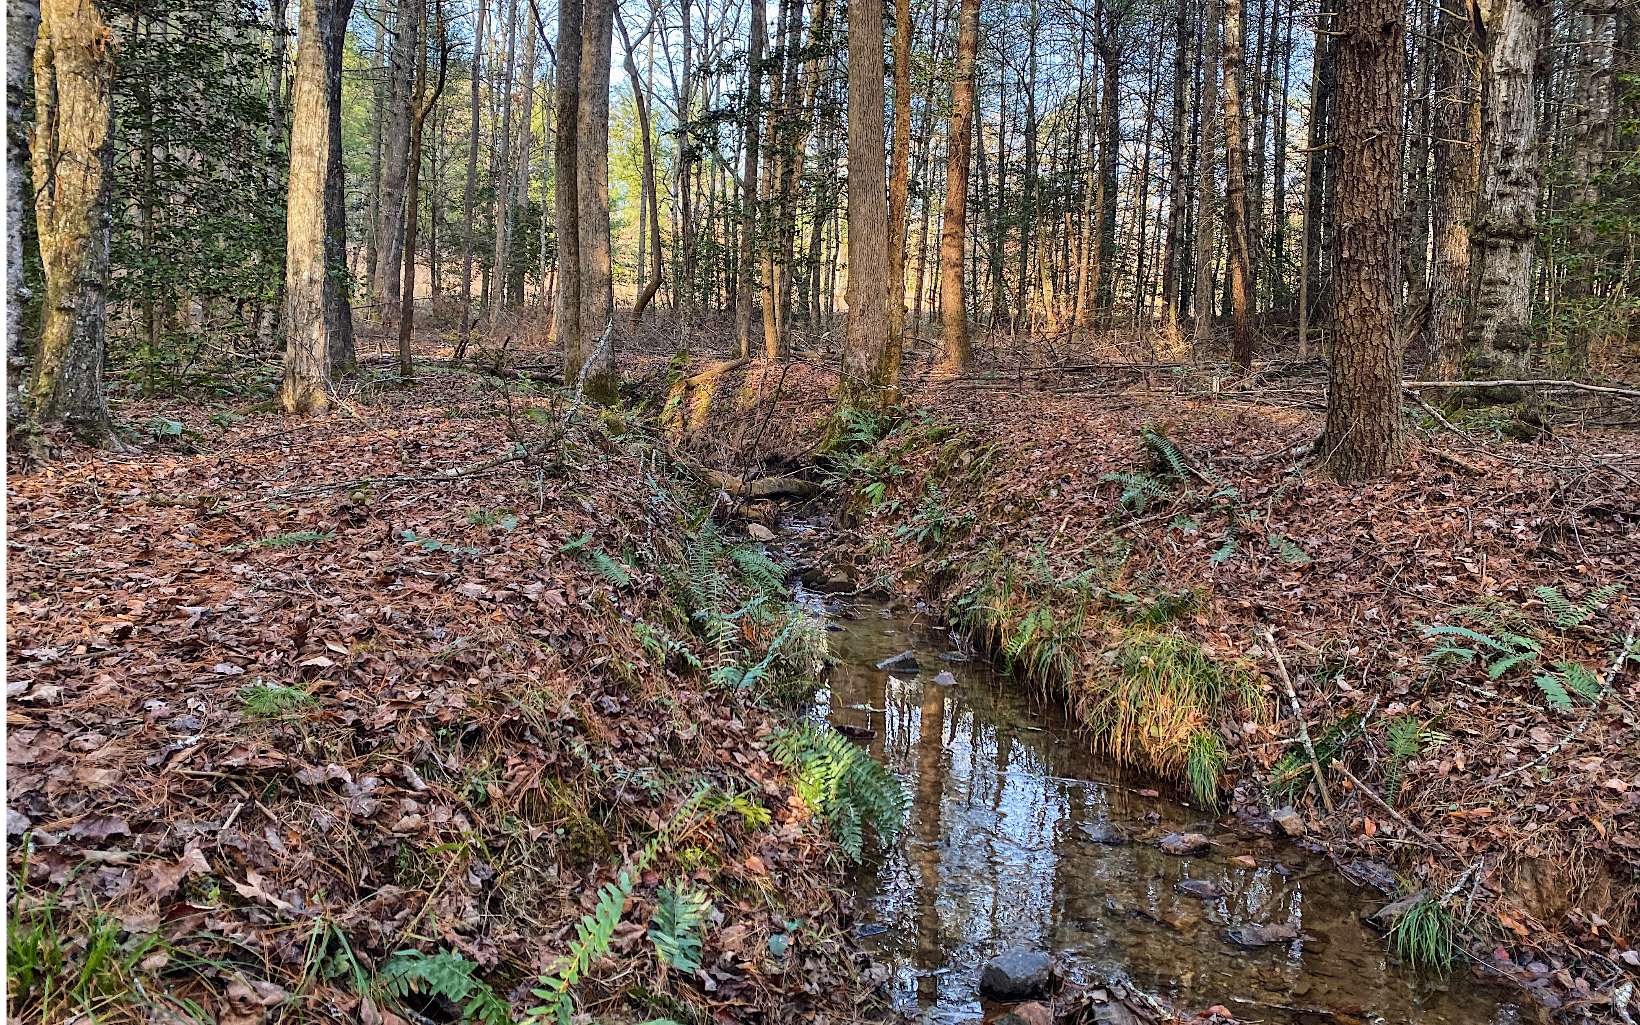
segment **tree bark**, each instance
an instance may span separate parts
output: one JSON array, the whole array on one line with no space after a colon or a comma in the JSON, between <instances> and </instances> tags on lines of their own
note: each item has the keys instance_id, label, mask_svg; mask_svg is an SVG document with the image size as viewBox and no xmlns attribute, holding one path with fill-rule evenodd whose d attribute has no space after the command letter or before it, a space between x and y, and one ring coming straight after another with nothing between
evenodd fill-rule
<instances>
[{"instance_id":1,"label":"tree bark","mask_svg":"<svg viewBox=\"0 0 1640 1025\"><path fill-rule=\"evenodd\" d=\"M398 350L400 378L406 381L412 380L414 370L412 346L416 268L416 247L418 234L420 169L426 119L441 95L446 82L449 52L449 42L441 0L432 0L437 6L435 21L438 50L436 81L428 91L426 46L419 46L412 113L406 193L406 213L404 235L404 264L401 295L401 314L398 327ZM420 36L424 35L427 27L426 8L420 10Z\"/></svg>"},{"instance_id":2,"label":"tree bark","mask_svg":"<svg viewBox=\"0 0 1640 1025\"><path fill-rule=\"evenodd\" d=\"M663 257L661 243L658 190L650 132L649 102L636 63L632 44L617 12L616 17L623 43L624 63L632 86L639 126L642 155L642 172L644 187L644 203L639 215L647 224L650 237L649 268L650 280L638 295L632 314L632 322L635 328L641 321L642 315L661 285L663 273Z\"/></svg>"},{"instance_id":3,"label":"tree bark","mask_svg":"<svg viewBox=\"0 0 1640 1025\"><path fill-rule=\"evenodd\" d=\"M578 116L576 124L577 188L580 269L581 329L595 340L585 357L592 365L586 372L585 395L596 402L613 401L618 383L614 355L610 220L608 175L609 81L613 29L614 0L586 0L584 5Z\"/></svg>"},{"instance_id":4,"label":"tree bark","mask_svg":"<svg viewBox=\"0 0 1640 1025\"><path fill-rule=\"evenodd\" d=\"M889 282L891 270L886 235L888 229L883 112L884 59L882 6L877 3L854 2L848 5L847 145L848 149L847 214L848 277L847 282L848 322L842 372L843 400L887 406L897 400L899 352L898 339L888 339Z\"/></svg>"},{"instance_id":5,"label":"tree bark","mask_svg":"<svg viewBox=\"0 0 1640 1025\"><path fill-rule=\"evenodd\" d=\"M953 94L947 141L947 181L940 242L941 313L944 349L940 369L951 376L965 372L973 363L968 333L968 319L963 284L963 261L975 86L975 67L978 37L980 0L961 0ZM1028 248L1028 237L1022 240L1022 248Z\"/></svg>"},{"instance_id":6,"label":"tree bark","mask_svg":"<svg viewBox=\"0 0 1640 1025\"><path fill-rule=\"evenodd\" d=\"M554 157L555 224L557 239L557 286L554 309L554 332L563 353L565 383L576 380L588 356L581 320L581 275L579 240L579 176L577 119L580 100L580 62L583 43L583 0L559 0L558 15Z\"/></svg>"},{"instance_id":7,"label":"tree bark","mask_svg":"<svg viewBox=\"0 0 1640 1025\"><path fill-rule=\"evenodd\" d=\"M1537 231L1537 207L1542 179L1539 120L1535 108L1538 51L1543 44L1548 12L1548 0L1495 0L1485 21L1486 52L1479 197L1472 235L1473 300L1462 372L1475 379L1512 379L1526 376L1532 342L1531 307ZM1520 398L1519 389L1501 388L1472 394L1478 401L1513 402Z\"/></svg>"},{"instance_id":8,"label":"tree bark","mask_svg":"<svg viewBox=\"0 0 1640 1025\"><path fill-rule=\"evenodd\" d=\"M327 261L330 268L325 280L325 309L331 377L353 373L357 362L351 303L345 283L348 278L347 218L342 126L342 78L347 27L355 0L331 0L326 39L326 77L328 120L328 151L326 157L325 229Z\"/></svg>"},{"instance_id":9,"label":"tree bark","mask_svg":"<svg viewBox=\"0 0 1640 1025\"><path fill-rule=\"evenodd\" d=\"M474 212L474 202L477 179L477 158L479 143L481 67L487 16L488 0L478 0L473 52L470 70L470 119L466 173L463 197L463 256L461 290L462 311L457 348L457 359L464 357L468 346L472 322L472 288Z\"/></svg>"},{"instance_id":10,"label":"tree bark","mask_svg":"<svg viewBox=\"0 0 1640 1025\"><path fill-rule=\"evenodd\" d=\"M84 442L100 443L108 437L109 419L102 385L111 220L113 33L94 0L43 0L34 55L35 116L32 152L37 237L46 281L41 330L27 403L34 426L63 425Z\"/></svg>"},{"instance_id":11,"label":"tree bark","mask_svg":"<svg viewBox=\"0 0 1640 1025\"><path fill-rule=\"evenodd\" d=\"M1437 38L1432 55L1435 62L1435 93L1432 112L1433 162L1436 170L1432 198L1433 262L1430 285L1430 327L1426 338L1425 365L1440 371L1432 376L1445 378L1457 374L1467 322L1471 260L1470 225L1476 196L1478 167L1477 154L1481 113L1477 54L1470 22L1465 11L1443 5L1438 17Z\"/></svg>"},{"instance_id":12,"label":"tree bark","mask_svg":"<svg viewBox=\"0 0 1640 1025\"><path fill-rule=\"evenodd\" d=\"M23 277L23 226L25 218L25 180L28 158L24 107L33 70L35 42L40 16L40 0L13 0L6 6L7 46L7 210L6 231L7 273L6 326L7 343L6 360L8 440L19 439L26 431L23 381L27 371L22 335L23 311L32 298Z\"/></svg>"},{"instance_id":13,"label":"tree bark","mask_svg":"<svg viewBox=\"0 0 1640 1025\"><path fill-rule=\"evenodd\" d=\"M285 334L284 376L277 398L286 414L323 413L331 403L331 349L329 341L333 321L327 303L330 270L326 207L331 142L327 61L334 21L329 0L315 0L301 4L293 100L286 234L285 308L282 320Z\"/></svg>"},{"instance_id":14,"label":"tree bark","mask_svg":"<svg viewBox=\"0 0 1640 1025\"><path fill-rule=\"evenodd\" d=\"M1189 184L1186 178L1184 146L1188 131L1187 86L1187 59L1189 39L1189 24L1186 4L1180 3L1176 6L1174 23L1175 37L1168 165L1169 185L1168 211L1162 260L1162 299L1166 327L1172 342L1180 340L1182 315L1180 307L1181 275L1180 270L1181 234L1185 218L1185 205Z\"/></svg>"},{"instance_id":15,"label":"tree bark","mask_svg":"<svg viewBox=\"0 0 1640 1025\"><path fill-rule=\"evenodd\" d=\"M408 169L407 154L412 81L417 49L418 0L398 0L384 130L381 190L376 225L378 259L375 271L374 291L381 306L381 322L387 326L396 325L399 314L399 279L403 255L404 191Z\"/></svg>"},{"instance_id":16,"label":"tree bark","mask_svg":"<svg viewBox=\"0 0 1640 1025\"><path fill-rule=\"evenodd\" d=\"M894 93L894 126L892 146L889 210L889 338L891 344L902 346L906 315L905 288L906 242L911 123L911 78L910 74L912 35L910 0L894 0L895 22L893 83Z\"/></svg>"},{"instance_id":17,"label":"tree bark","mask_svg":"<svg viewBox=\"0 0 1640 1025\"><path fill-rule=\"evenodd\" d=\"M1327 418L1321 446L1326 467L1342 483L1382 477L1402 460L1405 448L1401 425L1401 358L1393 321L1399 274L1396 211L1404 81L1405 5L1402 0L1353 0L1339 8L1337 167L1338 234L1335 257L1337 323L1330 364Z\"/></svg>"}]
</instances>

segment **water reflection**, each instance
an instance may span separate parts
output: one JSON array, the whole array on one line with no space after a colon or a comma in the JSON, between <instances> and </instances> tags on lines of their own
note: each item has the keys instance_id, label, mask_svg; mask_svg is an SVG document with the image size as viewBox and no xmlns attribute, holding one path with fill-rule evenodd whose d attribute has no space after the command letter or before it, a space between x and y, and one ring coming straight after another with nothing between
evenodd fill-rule
<instances>
[{"instance_id":1,"label":"water reflection","mask_svg":"<svg viewBox=\"0 0 1640 1025\"><path fill-rule=\"evenodd\" d=\"M1091 979L1120 968L1139 984L1192 1010L1223 1002L1245 1020L1298 1023L1340 1022L1509 1023L1519 1016L1500 991L1460 979L1445 985L1412 977L1388 963L1381 941L1357 919L1376 899L1303 850L1217 831L1211 818L1170 799L1144 796L1112 767L1088 756L1064 723L981 666L941 660L949 641L901 612L867 603L836 613L830 646L842 663L830 673L823 714L868 741L873 754L903 777L912 799L907 831L894 850L859 882L864 918L882 927L874 953L892 968L896 1001L936 1022L977 1020L984 1012L976 992L979 965L1008 946L1034 946L1054 952L1073 975ZM1216 845L1199 858L1163 855L1151 842L1164 832L1191 830L1213 835ZM922 672L889 674L873 666L906 648L916 650ZM1277 938L1255 949L1243 949L1229 938L1238 929L1246 940ZM1250 854L1256 868L1231 861Z\"/></svg>"}]
</instances>

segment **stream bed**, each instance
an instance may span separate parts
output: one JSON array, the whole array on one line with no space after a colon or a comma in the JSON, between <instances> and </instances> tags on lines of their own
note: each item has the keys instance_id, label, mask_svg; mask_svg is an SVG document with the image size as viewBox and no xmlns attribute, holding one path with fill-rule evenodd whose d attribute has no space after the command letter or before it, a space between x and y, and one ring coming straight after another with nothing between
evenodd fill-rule
<instances>
[{"instance_id":1,"label":"stream bed","mask_svg":"<svg viewBox=\"0 0 1640 1025\"><path fill-rule=\"evenodd\" d=\"M830 650L838 663L829 673L815 712L862 743L904 781L911 804L906 828L889 851L858 874L861 932L867 946L889 969L896 1008L931 1022L974 1022L998 1010L978 997L979 968L989 957L1018 946L1050 952L1073 981L1096 982L1118 972L1189 1014L1220 1003L1246 1023L1509 1023L1533 1019L1504 989L1471 981L1461 966L1446 981L1411 973L1390 960L1381 937L1359 920L1387 899L1346 879L1330 862L1284 839L1244 835L1089 753L1064 717L979 661L965 661L949 636L902 606L803 592L799 599L828 621ZM1191 831L1208 834L1214 845L1201 856L1172 857L1154 846L1161 834ZM1297 937L1252 948L1236 944L1268 926L1296 928ZM909 649L920 670L879 671L876 664Z\"/></svg>"}]
</instances>

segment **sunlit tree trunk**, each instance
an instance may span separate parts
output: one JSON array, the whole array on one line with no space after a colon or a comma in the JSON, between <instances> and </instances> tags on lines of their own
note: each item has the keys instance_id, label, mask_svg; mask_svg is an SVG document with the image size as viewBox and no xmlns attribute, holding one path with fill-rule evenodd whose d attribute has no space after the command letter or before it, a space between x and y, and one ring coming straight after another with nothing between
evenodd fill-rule
<instances>
[{"instance_id":1,"label":"sunlit tree trunk","mask_svg":"<svg viewBox=\"0 0 1640 1025\"><path fill-rule=\"evenodd\" d=\"M752 326L756 318L754 308L758 293L755 255L758 243L758 217L759 163L761 144L763 50L766 31L766 10L764 0L751 0L751 17L748 56L748 82L745 101L745 151L740 193L740 237L736 275L737 295L735 307L736 337L740 356L750 356L752 348Z\"/></svg>"},{"instance_id":2,"label":"sunlit tree trunk","mask_svg":"<svg viewBox=\"0 0 1640 1025\"><path fill-rule=\"evenodd\" d=\"M329 0L314 0L301 6L293 98L286 236L285 312L282 319L286 343L283 378L278 397L286 413L313 413L326 411L330 405L331 353L329 339L333 320L327 306L327 280L330 268L326 226L327 180L331 145L327 56L333 22Z\"/></svg>"},{"instance_id":3,"label":"sunlit tree trunk","mask_svg":"<svg viewBox=\"0 0 1640 1025\"><path fill-rule=\"evenodd\" d=\"M1476 156L1480 122L1478 58L1467 12L1444 4L1438 16L1437 39L1431 53L1435 63L1435 91L1432 110L1433 185L1432 200L1432 267L1430 285L1430 322L1424 358L1436 378L1456 373L1466 330L1470 280L1470 226L1476 194L1478 162Z\"/></svg>"},{"instance_id":4,"label":"sunlit tree trunk","mask_svg":"<svg viewBox=\"0 0 1640 1025\"><path fill-rule=\"evenodd\" d=\"M1197 200L1193 316L1194 350L1199 357L1211 351L1215 329L1214 272L1216 245L1215 218L1219 194L1216 177L1217 160L1218 68L1219 0L1205 0L1204 12L1203 67L1201 100L1199 106L1200 134L1199 175Z\"/></svg>"},{"instance_id":5,"label":"sunlit tree trunk","mask_svg":"<svg viewBox=\"0 0 1640 1025\"><path fill-rule=\"evenodd\" d=\"M1353 0L1339 8L1337 156L1336 326L1330 361L1327 419L1320 447L1326 467L1337 480L1349 482L1379 478L1401 462L1405 446L1401 425L1400 353L1394 324L1399 275L1396 211L1404 81L1405 6L1402 0Z\"/></svg>"},{"instance_id":6,"label":"sunlit tree trunk","mask_svg":"<svg viewBox=\"0 0 1640 1025\"><path fill-rule=\"evenodd\" d=\"M474 227L474 201L477 184L477 158L479 143L481 70L488 4L486 0L478 0L473 52L470 68L470 119L465 183L463 195L463 254L461 288L462 311L457 349L457 357L465 356L472 324L472 283Z\"/></svg>"},{"instance_id":7,"label":"sunlit tree trunk","mask_svg":"<svg viewBox=\"0 0 1640 1025\"><path fill-rule=\"evenodd\" d=\"M968 319L963 287L964 245L975 86L975 68L980 7L979 0L961 0L952 105L947 138L947 182L940 243L941 310L944 350L941 363L942 372L955 375L965 372L973 362L968 333Z\"/></svg>"},{"instance_id":8,"label":"sunlit tree trunk","mask_svg":"<svg viewBox=\"0 0 1640 1025\"><path fill-rule=\"evenodd\" d=\"M399 314L399 279L403 254L404 192L408 168L407 159L411 97L417 50L420 44L417 32L419 0L399 0L394 27L394 41L389 69L389 83L384 125L382 180L376 226L378 258L375 272L374 291L381 306L381 320L384 325L396 326Z\"/></svg>"},{"instance_id":9,"label":"sunlit tree trunk","mask_svg":"<svg viewBox=\"0 0 1640 1025\"><path fill-rule=\"evenodd\" d=\"M84 441L100 444L108 435L108 415L102 384L111 216L113 34L94 0L43 0L34 55L35 116L32 145L36 227L45 280L41 328L27 403L34 425L63 425Z\"/></svg>"},{"instance_id":10,"label":"sunlit tree trunk","mask_svg":"<svg viewBox=\"0 0 1640 1025\"><path fill-rule=\"evenodd\" d=\"M845 399L884 405L896 401L900 340L888 338L889 285L891 270L887 243L888 220L883 113L884 103L883 17L881 4L853 2L848 5L847 145L848 151L847 210L848 277L847 282L848 321L842 368Z\"/></svg>"},{"instance_id":11,"label":"sunlit tree trunk","mask_svg":"<svg viewBox=\"0 0 1640 1025\"><path fill-rule=\"evenodd\" d=\"M911 124L911 78L910 73L912 24L910 0L894 0L895 23L893 80L894 84L894 124L889 204L890 283L888 301L890 344L903 344L906 312L905 295L905 259Z\"/></svg>"},{"instance_id":12,"label":"sunlit tree trunk","mask_svg":"<svg viewBox=\"0 0 1640 1025\"><path fill-rule=\"evenodd\" d=\"M1187 91L1188 80L1186 60L1189 48L1189 24L1186 5L1181 3L1176 6L1174 25L1175 33L1168 169L1170 181L1168 211L1162 262L1162 300L1167 330L1175 343L1179 340L1182 320L1180 307L1181 277L1180 269L1181 239L1185 217L1185 202L1188 195L1188 181L1185 175L1184 143L1188 134Z\"/></svg>"},{"instance_id":13,"label":"sunlit tree trunk","mask_svg":"<svg viewBox=\"0 0 1640 1025\"><path fill-rule=\"evenodd\" d=\"M420 168L426 120L443 91L448 67L449 44L441 0L432 0L438 5L435 23L438 57L436 77L429 92L426 46L419 46L410 127L408 172L406 182L406 211L404 235L404 266L401 291L401 315L398 326L398 351L400 377L408 382L413 376L412 338L415 310L416 249L419 219L418 195L421 177ZM425 6L420 11L420 36L426 36L427 18Z\"/></svg>"},{"instance_id":14,"label":"sunlit tree trunk","mask_svg":"<svg viewBox=\"0 0 1640 1025\"><path fill-rule=\"evenodd\" d=\"M1241 90L1244 18L1243 0L1226 0L1225 6L1223 83L1226 148L1226 232L1229 249L1229 274L1232 303L1232 356L1243 368L1250 368L1253 359L1252 292L1252 265L1247 192L1247 146Z\"/></svg>"}]
</instances>

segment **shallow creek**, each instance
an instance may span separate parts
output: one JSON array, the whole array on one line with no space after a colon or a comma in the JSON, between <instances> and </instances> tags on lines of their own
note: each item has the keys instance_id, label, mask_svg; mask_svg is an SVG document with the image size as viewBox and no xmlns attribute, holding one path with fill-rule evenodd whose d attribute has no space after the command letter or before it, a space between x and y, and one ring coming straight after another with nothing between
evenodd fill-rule
<instances>
[{"instance_id":1,"label":"shallow creek","mask_svg":"<svg viewBox=\"0 0 1640 1025\"><path fill-rule=\"evenodd\" d=\"M1509 1023L1531 1019L1501 990L1458 975L1445 982L1419 977L1390 962L1381 938L1359 920L1385 899L1347 880L1326 860L1285 841L1228 832L1210 816L1090 755L1064 718L982 663L961 661L950 637L902 607L808 593L801 600L829 620L831 652L840 662L830 673L816 712L858 739L903 779L911 799L908 826L884 858L860 872L861 933L876 957L891 967L895 1004L932 1022L974 1022L992 1010L977 995L978 968L990 957L1016 945L1050 951L1074 981L1096 981L1118 971L1189 1012L1222 1003L1244 1022ZM1272 924L1297 926L1298 938L1247 950L1231 942L1229 931ZM1215 845L1201 857L1162 854L1154 839L1176 830L1206 833ZM910 649L921 671L878 671L875 664ZM1186 880L1205 897L1180 890Z\"/></svg>"}]
</instances>

